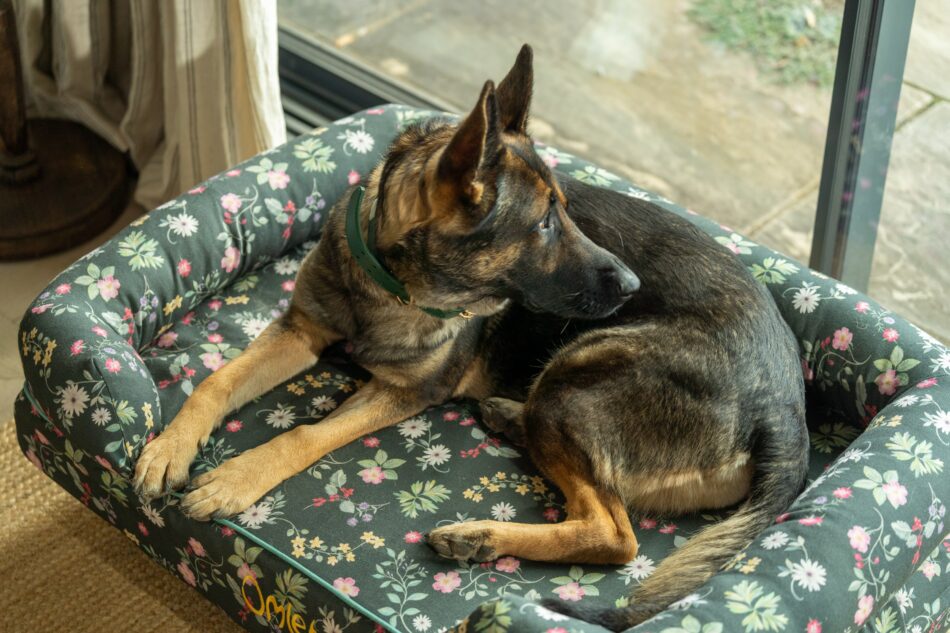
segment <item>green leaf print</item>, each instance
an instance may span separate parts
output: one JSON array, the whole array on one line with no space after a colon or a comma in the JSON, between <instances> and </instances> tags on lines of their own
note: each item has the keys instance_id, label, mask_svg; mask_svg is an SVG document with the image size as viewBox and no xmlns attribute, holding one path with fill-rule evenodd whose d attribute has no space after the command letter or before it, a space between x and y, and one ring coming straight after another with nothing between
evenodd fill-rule
<instances>
[{"instance_id":1,"label":"green leaf print","mask_svg":"<svg viewBox=\"0 0 950 633\"><path fill-rule=\"evenodd\" d=\"M324 145L322 140L312 137L304 140L294 146L294 156L302 161L303 170L309 172L330 173L336 169L336 163L330 159L335 150L334 148Z\"/></svg>"},{"instance_id":2,"label":"green leaf print","mask_svg":"<svg viewBox=\"0 0 950 633\"><path fill-rule=\"evenodd\" d=\"M764 594L763 590L756 581L742 581L724 594L727 600L727 608L733 613L746 616L741 620L746 632L755 631L782 631L788 623L788 617L777 612L781 599L774 593Z\"/></svg>"},{"instance_id":3,"label":"green leaf print","mask_svg":"<svg viewBox=\"0 0 950 633\"><path fill-rule=\"evenodd\" d=\"M399 502L402 513L409 518L417 518L420 511L431 513L435 512L439 503L446 501L451 493L449 489L433 480L426 482L416 482L411 485L409 490L398 491L395 495Z\"/></svg>"},{"instance_id":4,"label":"green leaf print","mask_svg":"<svg viewBox=\"0 0 950 633\"><path fill-rule=\"evenodd\" d=\"M164 262L164 258L155 253L159 243L154 239L147 238L142 231L132 231L126 238L119 242L118 247L119 255L130 258L129 263L133 271L160 267Z\"/></svg>"},{"instance_id":5,"label":"green leaf print","mask_svg":"<svg viewBox=\"0 0 950 633\"><path fill-rule=\"evenodd\" d=\"M660 633L722 633L723 629L723 624L719 622L712 622L702 625L698 619L692 615L688 615L681 620L680 625L663 629Z\"/></svg>"}]
</instances>

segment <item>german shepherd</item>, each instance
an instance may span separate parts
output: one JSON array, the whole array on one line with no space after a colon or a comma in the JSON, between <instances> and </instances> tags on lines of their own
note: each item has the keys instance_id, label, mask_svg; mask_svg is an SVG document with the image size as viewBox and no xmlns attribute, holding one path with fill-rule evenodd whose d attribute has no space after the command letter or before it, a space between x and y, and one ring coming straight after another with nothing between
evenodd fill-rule
<instances>
[{"instance_id":1,"label":"german shepherd","mask_svg":"<svg viewBox=\"0 0 950 633\"><path fill-rule=\"evenodd\" d=\"M550 525L475 521L440 527L427 535L431 548L448 559L485 561L506 555L536 560L600 564L626 564L639 548L627 511L675 514L740 505L730 517L701 531L663 562L633 594L630 607L575 614L618 631L641 622L697 588L789 505L804 484L808 458L803 385L795 341L768 293L731 253L686 221L650 203L553 174L536 153L526 130L533 83L532 50L526 45L499 86L487 81L472 112L460 124L432 119L409 127L394 141L384 161L369 176L365 191L352 189L333 208L319 242L301 265L290 308L239 356L200 384L167 429L143 449L133 483L144 499L188 484L190 463L226 414L313 365L327 345L344 339L352 343L354 359L372 374L371 380L320 423L296 427L194 479L180 506L189 517L202 520L239 513L275 486L341 446L453 398L479 399L484 423L525 448L539 470L560 488L566 499L567 521Z\"/></svg>"}]
</instances>

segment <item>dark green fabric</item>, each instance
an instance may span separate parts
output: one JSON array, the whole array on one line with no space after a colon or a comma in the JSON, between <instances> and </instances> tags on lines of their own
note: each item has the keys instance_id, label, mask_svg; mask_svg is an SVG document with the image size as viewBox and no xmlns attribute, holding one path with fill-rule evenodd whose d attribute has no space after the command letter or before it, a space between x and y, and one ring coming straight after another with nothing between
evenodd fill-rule
<instances>
[{"instance_id":1,"label":"dark green fabric","mask_svg":"<svg viewBox=\"0 0 950 633\"><path fill-rule=\"evenodd\" d=\"M365 614L347 630L372 627L370 612L394 630L423 633L451 626L476 609L468 624L478 630L592 630L597 627L562 619L532 604L539 598L557 597L604 605L619 603L669 552L715 516L634 517L641 553L626 567L560 566L505 558L495 563L469 566L439 559L420 541L422 532L452 521L491 518L538 522L563 520L563 500L513 447L480 426L473 402L451 402L334 452L276 489L229 524L200 524L183 518L174 496L145 505L131 494L127 478L141 447L170 421L196 383L237 354L288 304L300 259L315 243L328 208L373 167L400 126L432 114L394 105L361 112L250 160L155 210L64 271L33 304L22 322L20 342L27 383L15 410L21 446L34 463L113 525L133 535L144 551L197 587L248 628L267 628L240 602L241 556L258 547L254 577L265 593L291 597L305 620L333 617L338 625L350 621L343 595ZM658 203L690 219L735 253L769 289L799 340L808 387L812 454L811 484L791 509L724 570L685 602L636 630L670 632L865 630L938 629L947 618L950 559L944 504L950 493L950 351L918 329L854 291L573 156L539 145L540 155L560 172ZM346 343L327 352L317 365L228 417L195 462L193 473L203 472L294 425L319 421L368 377L348 360Z\"/></svg>"}]
</instances>

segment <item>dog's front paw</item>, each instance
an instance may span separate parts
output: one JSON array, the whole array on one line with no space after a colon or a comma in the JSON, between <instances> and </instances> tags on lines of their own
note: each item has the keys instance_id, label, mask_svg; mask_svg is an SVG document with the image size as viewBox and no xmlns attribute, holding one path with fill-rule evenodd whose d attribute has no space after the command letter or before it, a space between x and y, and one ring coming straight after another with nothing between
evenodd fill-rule
<instances>
[{"instance_id":1,"label":"dog's front paw","mask_svg":"<svg viewBox=\"0 0 950 633\"><path fill-rule=\"evenodd\" d=\"M154 439L145 446L136 464L133 485L137 493L145 500L150 500L170 491L180 489L188 482L190 465L197 453L197 442L187 442L172 430L167 430Z\"/></svg>"},{"instance_id":2,"label":"dog's front paw","mask_svg":"<svg viewBox=\"0 0 950 633\"><path fill-rule=\"evenodd\" d=\"M261 490L248 482L260 479L260 473L246 468L246 461L240 456L228 461L211 471L197 477L191 482L190 491L181 499L180 508L187 517L197 520L205 521L215 518L225 518L244 511L262 496L268 489Z\"/></svg>"},{"instance_id":3,"label":"dog's front paw","mask_svg":"<svg viewBox=\"0 0 950 633\"><path fill-rule=\"evenodd\" d=\"M498 556L490 543L492 531L476 524L484 522L475 522L450 525L435 529L427 535L427 542L439 555L448 558L463 561L472 560L478 562L484 562L494 560Z\"/></svg>"}]
</instances>

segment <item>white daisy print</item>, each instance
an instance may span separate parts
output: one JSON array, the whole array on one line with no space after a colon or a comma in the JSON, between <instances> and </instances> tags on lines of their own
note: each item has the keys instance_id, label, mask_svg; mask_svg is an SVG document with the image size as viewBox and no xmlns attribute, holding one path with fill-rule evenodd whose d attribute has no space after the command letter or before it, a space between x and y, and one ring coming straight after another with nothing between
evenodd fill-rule
<instances>
[{"instance_id":1,"label":"white daisy print","mask_svg":"<svg viewBox=\"0 0 950 633\"><path fill-rule=\"evenodd\" d=\"M793 297L793 305L800 313L805 314L812 313L816 309L820 302L821 298L818 294L818 287L805 282L803 287L797 290Z\"/></svg>"},{"instance_id":2,"label":"white daisy print","mask_svg":"<svg viewBox=\"0 0 950 633\"><path fill-rule=\"evenodd\" d=\"M260 336L260 335L266 328L269 325L270 321L259 317L255 317L250 319L245 320L242 325L242 330L249 339L253 340Z\"/></svg>"},{"instance_id":3,"label":"white daisy print","mask_svg":"<svg viewBox=\"0 0 950 633\"><path fill-rule=\"evenodd\" d=\"M913 606L913 587L909 590L902 588L895 593L895 599L902 614L906 613L907 609Z\"/></svg>"},{"instance_id":4,"label":"white daisy print","mask_svg":"<svg viewBox=\"0 0 950 633\"><path fill-rule=\"evenodd\" d=\"M531 605L530 604L525 606L533 608L537 616L544 620L554 622L559 622L568 620L568 616L556 612L537 604Z\"/></svg>"},{"instance_id":5,"label":"white daisy print","mask_svg":"<svg viewBox=\"0 0 950 633\"><path fill-rule=\"evenodd\" d=\"M171 216L167 221L170 230L177 235L183 237L189 237L196 233L199 225L198 220L186 212L183 212L176 216Z\"/></svg>"},{"instance_id":6,"label":"white daisy print","mask_svg":"<svg viewBox=\"0 0 950 633\"><path fill-rule=\"evenodd\" d=\"M894 403L896 407L906 408L917 404L919 397L914 394L909 394L898 399Z\"/></svg>"},{"instance_id":7,"label":"white daisy print","mask_svg":"<svg viewBox=\"0 0 950 633\"><path fill-rule=\"evenodd\" d=\"M618 573L624 577L624 583L629 584L631 580L641 581L653 573L656 567L653 560L641 554L637 556L634 560L626 564Z\"/></svg>"},{"instance_id":8,"label":"white daisy print","mask_svg":"<svg viewBox=\"0 0 950 633\"><path fill-rule=\"evenodd\" d=\"M111 419L111 414L106 408L102 407L98 407L92 412L91 417L92 421L98 426L105 426Z\"/></svg>"},{"instance_id":9,"label":"white daisy print","mask_svg":"<svg viewBox=\"0 0 950 633\"><path fill-rule=\"evenodd\" d=\"M266 423L275 428L280 429L285 429L290 427L295 421L295 414L293 410L279 405L277 409L269 413L266 419Z\"/></svg>"},{"instance_id":10,"label":"white daisy print","mask_svg":"<svg viewBox=\"0 0 950 633\"><path fill-rule=\"evenodd\" d=\"M66 416L70 418L80 415L86 410L89 399L87 392L81 386L74 384L70 384L61 391L62 401L62 408Z\"/></svg>"},{"instance_id":11,"label":"white daisy print","mask_svg":"<svg viewBox=\"0 0 950 633\"><path fill-rule=\"evenodd\" d=\"M771 550L779 549L789 542L789 537L785 532L777 531L777 532L770 534L762 539L761 545L764 549Z\"/></svg>"},{"instance_id":12,"label":"white daisy print","mask_svg":"<svg viewBox=\"0 0 950 633\"><path fill-rule=\"evenodd\" d=\"M253 529L257 529L263 524L269 521L272 509L270 504L266 502L262 502L249 507L237 517L238 521L244 526Z\"/></svg>"},{"instance_id":13,"label":"white daisy print","mask_svg":"<svg viewBox=\"0 0 950 633\"><path fill-rule=\"evenodd\" d=\"M441 444L436 444L427 448L423 453L423 458L422 460L425 464L434 466L443 464L448 461L451 456L451 451L445 446Z\"/></svg>"},{"instance_id":14,"label":"white daisy print","mask_svg":"<svg viewBox=\"0 0 950 633\"><path fill-rule=\"evenodd\" d=\"M500 502L500 503L493 505L491 509L491 514L494 519L500 521L509 521L515 517L517 513L515 507L506 502Z\"/></svg>"},{"instance_id":15,"label":"white daisy print","mask_svg":"<svg viewBox=\"0 0 950 633\"><path fill-rule=\"evenodd\" d=\"M398 424L398 432L403 436L412 439L416 439L422 436L428 431L430 424L425 418L419 417L413 417Z\"/></svg>"},{"instance_id":16,"label":"white daisy print","mask_svg":"<svg viewBox=\"0 0 950 633\"><path fill-rule=\"evenodd\" d=\"M708 603L697 593L692 593L677 601L671 604L669 608L682 610L701 605Z\"/></svg>"},{"instance_id":17,"label":"white daisy print","mask_svg":"<svg viewBox=\"0 0 950 633\"><path fill-rule=\"evenodd\" d=\"M431 620L428 616L424 614L420 614L415 617L412 621L412 627L417 631L424 632L428 630L431 626Z\"/></svg>"},{"instance_id":18,"label":"white daisy print","mask_svg":"<svg viewBox=\"0 0 950 633\"><path fill-rule=\"evenodd\" d=\"M142 512L151 523L160 528L165 526L165 522L162 516L149 505L144 505L139 507Z\"/></svg>"},{"instance_id":19,"label":"white daisy print","mask_svg":"<svg viewBox=\"0 0 950 633\"><path fill-rule=\"evenodd\" d=\"M324 396L317 396L311 400L311 406L322 412L327 412L331 411L337 407L337 403L331 397L323 395Z\"/></svg>"},{"instance_id":20,"label":"white daisy print","mask_svg":"<svg viewBox=\"0 0 950 633\"><path fill-rule=\"evenodd\" d=\"M375 142L372 136L363 130L345 130L343 134L337 137L340 140L344 140L344 146L347 147L360 154L365 154L369 152L373 149Z\"/></svg>"},{"instance_id":21,"label":"white daisy print","mask_svg":"<svg viewBox=\"0 0 950 633\"><path fill-rule=\"evenodd\" d=\"M290 275L294 274L299 270L300 262L289 257L283 257L275 263L275 271L281 275Z\"/></svg>"},{"instance_id":22,"label":"white daisy print","mask_svg":"<svg viewBox=\"0 0 950 633\"><path fill-rule=\"evenodd\" d=\"M924 417L925 419L924 426L933 426L939 433L950 433L950 412L946 411L939 411L935 413L926 413Z\"/></svg>"},{"instance_id":23,"label":"white daisy print","mask_svg":"<svg viewBox=\"0 0 950 633\"><path fill-rule=\"evenodd\" d=\"M818 591L826 582L826 571L824 567L816 562L806 558L800 562L787 564L786 570L779 574L782 576L790 574L794 583L807 590L813 592Z\"/></svg>"}]
</instances>

